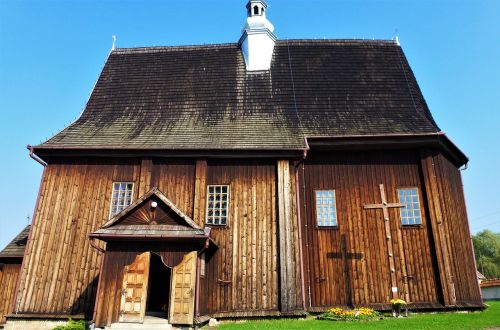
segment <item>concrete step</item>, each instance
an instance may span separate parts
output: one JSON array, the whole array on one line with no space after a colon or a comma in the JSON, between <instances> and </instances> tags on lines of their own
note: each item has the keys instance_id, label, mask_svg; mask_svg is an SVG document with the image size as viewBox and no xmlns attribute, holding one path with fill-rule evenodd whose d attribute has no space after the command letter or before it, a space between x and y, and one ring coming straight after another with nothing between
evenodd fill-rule
<instances>
[{"instance_id":1,"label":"concrete step","mask_svg":"<svg viewBox=\"0 0 500 330\"><path fill-rule=\"evenodd\" d=\"M169 325L168 319L159 315L145 315L143 323L113 323L110 327L106 327L106 329L115 330L135 329L142 330L175 330L170 323Z\"/></svg>"},{"instance_id":2,"label":"concrete step","mask_svg":"<svg viewBox=\"0 0 500 330\"><path fill-rule=\"evenodd\" d=\"M125 330L129 329L146 330L173 330L172 325L167 323L146 324L134 323L113 323L110 327L106 327L105 329L114 330Z\"/></svg>"}]
</instances>

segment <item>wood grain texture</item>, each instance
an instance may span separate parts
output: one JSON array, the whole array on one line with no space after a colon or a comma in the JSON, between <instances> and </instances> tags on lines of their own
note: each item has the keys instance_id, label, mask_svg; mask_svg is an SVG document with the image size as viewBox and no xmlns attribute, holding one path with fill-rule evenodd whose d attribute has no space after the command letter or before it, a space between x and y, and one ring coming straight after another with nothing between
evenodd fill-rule
<instances>
[{"instance_id":1,"label":"wood grain texture","mask_svg":"<svg viewBox=\"0 0 500 330\"><path fill-rule=\"evenodd\" d=\"M194 198L195 181L196 167L196 161L191 159L154 159L154 162L150 186L152 187L156 187L183 212L188 216L193 218Z\"/></svg>"},{"instance_id":2,"label":"wood grain texture","mask_svg":"<svg viewBox=\"0 0 500 330\"><path fill-rule=\"evenodd\" d=\"M90 247L86 235L108 220L112 182L125 179L133 181L135 163L128 161L103 161L81 159L83 160L62 160L46 167L44 180L42 184L40 198L33 222L32 236L26 250L25 261L20 284L18 300L18 310L22 313L57 313L66 314L91 312L99 268L99 257L96 251Z\"/></svg>"},{"instance_id":3,"label":"wood grain texture","mask_svg":"<svg viewBox=\"0 0 500 330\"><path fill-rule=\"evenodd\" d=\"M279 251L280 273L280 311L287 312L302 308L302 299L300 269L300 262L298 231L296 196L296 184L294 176L294 169L289 160L278 160L277 165L277 173L278 205Z\"/></svg>"},{"instance_id":4,"label":"wood grain texture","mask_svg":"<svg viewBox=\"0 0 500 330\"><path fill-rule=\"evenodd\" d=\"M302 290L297 208L301 212L305 292L308 309L353 305L385 306L391 297L391 277L387 254L387 242L382 211L375 209L364 210L362 205L380 203L380 184L384 185L388 202L398 202L397 188L418 187L422 213L422 225L401 227L399 210L389 210L391 240L396 282L400 293L415 306L443 306L455 294L457 306L481 306L480 293L474 275L474 266L460 173L447 159L437 152L421 155L419 151L393 151L360 151L310 152L295 181L295 167L285 160L145 159L124 160L60 159L47 166L42 181L31 234L20 276L17 305L19 313L56 315L85 314L90 319L97 293L96 320L103 326L118 319L121 277L119 268L131 263L137 253L147 251L147 244L118 250L108 247L105 260L89 244L88 235L108 221L113 181L134 182L134 199L139 198L139 192L156 186L183 212L191 217L201 226L205 226L206 185L230 185L230 196L228 226L210 226L218 249L206 254L206 275L199 279L199 315L244 315L249 311L260 313L291 313L302 306ZM338 226L331 228L317 228L314 193L315 189L336 189ZM174 218L160 207L154 216L146 205L128 218L133 223L152 222L174 225ZM194 250L177 244L167 248L149 247L166 254ZM449 266L445 267L443 251L447 251ZM96 293L99 276L102 286Z\"/></svg>"},{"instance_id":5,"label":"wood grain texture","mask_svg":"<svg viewBox=\"0 0 500 330\"><path fill-rule=\"evenodd\" d=\"M219 246L214 256L207 256L206 277L201 279L200 308L201 315L217 312L230 312L250 310L279 310L279 272L277 230L277 202L276 161L236 160L230 161L208 160L206 184L230 184L230 198L228 226L210 226L212 230L211 235ZM205 208L204 201L199 206Z\"/></svg>"},{"instance_id":6,"label":"wood grain texture","mask_svg":"<svg viewBox=\"0 0 500 330\"><path fill-rule=\"evenodd\" d=\"M88 318L92 317L101 261L101 257L88 241L88 234L96 230L109 220L109 214L113 182L134 182L133 199L139 198L139 190L144 190L157 185L182 211L191 216L193 212L195 161L170 159L166 160L136 159L129 160L119 159L111 160L76 158L71 160L63 159L55 160L46 167L40 190L39 200L34 214L32 236L28 243L18 292L17 305L18 313L75 314L85 313ZM141 163L146 167L141 169Z\"/></svg>"},{"instance_id":7,"label":"wood grain texture","mask_svg":"<svg viewBox=\"0 0 500 330\"><path fill-rule=\"evenodd\" d=\"M207 175L207 160L197 160L196 163L195 186L194 201L193 219L202 229L205 223L206 201L206 192L207 187L206 183Z\"/></svg>"},{"instance_id":8,"label":"wood grain texture","mask_svg":"<svg viewBox=\"0 0 500 330\"><path fill-rule=\"evenodd\" d=\"M363 210L363 204L375 204L380 202L379 183L384 185L389 202L398 201L397 188L404 187L416 187L422 191L419 169L419 154L410 152L338 152L332 153L310 153L305 163L301 178L305 184L305 212L303 208L304 228L304 255L308 275L306 280L311 290L311 307L385 304L391 299L391 279L387 253L387 241L382 211L374 209ZM410 302L440 302L435 283L436 274L433 265L433 256L426 213L422 213L422 226L409 228L401 226L399 210L390 208L389 213L392 248L394 257L395 279L400 293L409 296ZM317 228L314 191L318 189L336 189L338 227L325 229ZM412 280L405 286L405 273L411 274ZM423 201L422 211L427 207Z\"/></svg>"},{"instance_id":9,"label":"wood grain texture","mask_svg":"<svg viewBox=\"0 0 500 330\"><path fill-rule=\"evenodd\" d=\"M179 264L172 268L171 295L170 299L171 303L169 315L169 323L173 324L192 325L194 320L195 292L195 286L197 274L197 251L193 251L184 255L183 259Z\"/></svg>"},{"instance_id":10,"label":"wood grain texture","mask_svg":"<svg viewBox=\"0 0 500 330\"><path fill-rule=\"evenodd\" d=\"M2 264L0 268L0 324L5 323L5 316L13 312L14 310L14 299L16 287L21 267L21 263L14 263L10 264Z\"/></svg>"},{"instance_id":11,"label":"wood grain texture","mask_svg":"<svg viewBox=\"0 0 500 330\"><path fill-rule=\"evenodd\" d=\"M120 306L120 322L134 322L143 323L145 315L148 292L150 266L151 252L144 252L136 257L134 261L130 265L126 265L123 270L123 275L121 295Z\"/></svg>"},{"instance_id":12,"label":"wood grain texture","mask_svg":"<svg viewBox=\"0 0 500 330\"><path fill-rule=\"evenodd\" d=\"M428 172L434 174L435 187L430 184L434 202L440 205L440 220L438 236L442 245L442 249L446 254L443 261L447 260L448 266L440 269L446 273L445 277L449 282L449 303L459 306L476 305L482 305L480 290L476 275L470 232L460 171L445 157L436 150L428 150L423 153L422 167L429 165Z\"/></svg>"}]
</instances>

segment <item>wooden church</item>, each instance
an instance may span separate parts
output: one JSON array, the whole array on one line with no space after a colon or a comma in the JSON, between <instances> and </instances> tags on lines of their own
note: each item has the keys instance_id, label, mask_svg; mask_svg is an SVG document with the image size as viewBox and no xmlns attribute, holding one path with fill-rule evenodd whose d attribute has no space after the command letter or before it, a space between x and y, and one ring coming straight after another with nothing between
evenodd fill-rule
<instances>
[{"instance_id":1,"label":"wooden church","mask_svg":"<svg viewBox=\"0 0 500 330\"><path fill-rule=\"evenodd\" d=\"M26 320L52 320L70 317L87 319L99 327L128 322L143 323L151 315L167 319L170 324L194 326L213 318L298 316L338 306L365 306L388 310L392 297L407 300L412 310L479 308L483 306L477 280L460 170L469 160L438 127L431 114L399 43L391 40L278 40L268 19L265 0L249 0L247 7L247 20L239 43L173 47L113 48L80 118L44 143L29 148L31 156L45 166L22 267L6 325Z\"/></svg>"}]
</instances>

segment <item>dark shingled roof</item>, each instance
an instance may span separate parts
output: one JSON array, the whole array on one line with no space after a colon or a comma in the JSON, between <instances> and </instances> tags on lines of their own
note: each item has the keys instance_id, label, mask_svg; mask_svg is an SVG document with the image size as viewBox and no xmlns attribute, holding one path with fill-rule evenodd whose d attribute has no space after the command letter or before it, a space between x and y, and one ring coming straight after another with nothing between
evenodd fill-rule
<instances>
[{"instance_id":1,"label":"dark shingled roof","mask_svg":"<svg viewBox=\"0 0 500 330\"><path fill-rule=\"evenodd\" d=\"M72 148L79 149L189 149L292 150L305 148L305 137L434 133L440 131L431 115L412 72L400 46L391 41L339 40L290 40L277 42L270 72L247 73L243 57L238 44L120 49L112 51L81 117L68 127L34 149Z\"/></svg>"},{"instance_id":2,"label":"dark shingled roof","mask_svg":"<svg viewBox=\"0 0 500 330\"><path fill-rule=\"evenodd\" d=\"M21 231L0 253L0 258L22 258L24 255L24 253L27 242L30 226L29 225Z\"/></svg>"}]
</instances>

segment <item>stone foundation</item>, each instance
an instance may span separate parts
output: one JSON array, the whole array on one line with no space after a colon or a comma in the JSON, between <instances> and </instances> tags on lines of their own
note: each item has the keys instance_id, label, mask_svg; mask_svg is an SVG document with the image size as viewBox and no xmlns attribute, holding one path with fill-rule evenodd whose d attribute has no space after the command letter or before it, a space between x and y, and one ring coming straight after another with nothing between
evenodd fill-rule
<instances>
[{"instance_id":1,"label":"stone foundation","mask_svg":"<svg viewBox=\"0 0 500 330\"><path fill-rule=\"evenodd\" d=\"M12 319L8 319L6 324L4 324L4 329L7 330L50 330L57 326L67 324L68 320L40 320Z\"/></svg>"}]
</instances>

